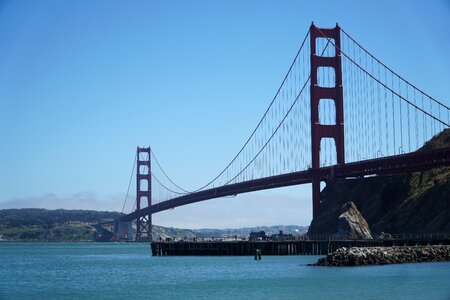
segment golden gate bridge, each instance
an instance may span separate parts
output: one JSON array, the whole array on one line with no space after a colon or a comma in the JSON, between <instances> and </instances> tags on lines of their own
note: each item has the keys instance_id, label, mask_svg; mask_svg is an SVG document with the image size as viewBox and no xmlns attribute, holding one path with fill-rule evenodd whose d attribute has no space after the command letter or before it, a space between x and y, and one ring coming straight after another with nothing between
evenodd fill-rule
<instances>
[{"instance_id":1,"label":"golden gate bridge","mask_svg":"<svg viewBox=\"0 0 450 300\"><path fill-rule=\"evenodd\" d=\"M136 220L136 240L151 240L152 214L187 204L260 190L312 183L313 219L320 214L321 181L337 177L345 178L410 172L450 165L450 146L446 145L439 149L423 149L424 142L450 126L450 108L420 89L383 63L337 24L335 28L318 28L313 23L307 32L286 74L265 112L243 146L224 168L208 182L194 190L183 188L166 173L151 148L138 147L132 173L136 175L136 199L132 212L124 215L115 222L115 230L119 237L127 236L131 229L132 221ZM130 177L126 202L131 184Z\"/></svg>"}]
</instances>

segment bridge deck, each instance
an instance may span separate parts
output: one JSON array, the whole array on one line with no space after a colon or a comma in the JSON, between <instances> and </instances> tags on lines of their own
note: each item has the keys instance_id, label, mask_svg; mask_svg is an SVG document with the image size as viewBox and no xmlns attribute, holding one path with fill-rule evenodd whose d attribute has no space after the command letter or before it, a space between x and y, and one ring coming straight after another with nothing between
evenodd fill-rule
<instances>
[{"instance_id":1,"label":"bridge deck","mask_svg":"<svg viewBox=\"0 0 450 300\"><path fill-rule=\"evenodd\" d=\"M119 221L130 221L146 215L197 202L234 195L256 191L302 184L311 183L314 172L319 173L321 180L325 180L333 178L339 178L358 177L376 174L387 174L404 173L424 170L441 166L450 166L450 147L431 151L419 151L411 153L351 163L320 168L316 170L310 169L303 171L251 180L240 183L231 184L188 194L162 202L155 204L121 217Z\"/></svg>"}]
</instances>

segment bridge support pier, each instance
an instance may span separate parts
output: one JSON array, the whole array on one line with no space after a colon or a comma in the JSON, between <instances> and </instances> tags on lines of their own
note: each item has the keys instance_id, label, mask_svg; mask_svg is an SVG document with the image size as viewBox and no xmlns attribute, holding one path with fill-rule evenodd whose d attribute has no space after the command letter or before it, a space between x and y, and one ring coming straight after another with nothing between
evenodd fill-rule
<instances>
[{"instance_id":1,"label":"bridge support pier","mask_svg":"<svg viewBox=\"0 0 450 300\"><path fill-rule=\"evenodd\" d=\"M114 231L116 235L116 240L119 241L132 241L134 237L133 238L133 234L132 221L124 222L117 219L114 224L115 229Z\"/></svg>"},{"instance_id":2,"label":"bridge support pier","mask_svg":"<svg viewBox=\"0 0 450 300\"><path fill-rule=\"evenodd\" d=\"M319 174L320 162L320 146L322 138L333 138L336 146L337 164L345 164L344 147L344 113L341 59L340 44L340 29L338 25L334 28L330 29L324 28L317 28L313 23L310 28L311 66L311 90L310 94L311 114L311 134L312 156L312 166L313 176L312 187L313 209L313 218L317 218L320 213L320 196L321 198L320 183L321 179ZM321 124L319 120L319 104L322 99L326 99L333 100L335 105L336 119L334 125L329 125ZM323 87L318 84L318 67L334 68L335 74L335 83L334 87ZM317 38L333 39L335 47L335 57L324 56L320 53L316 53L316 42ZM332 43L328 43L328 47L334 47Z\"/></svg>"}]
</instances>

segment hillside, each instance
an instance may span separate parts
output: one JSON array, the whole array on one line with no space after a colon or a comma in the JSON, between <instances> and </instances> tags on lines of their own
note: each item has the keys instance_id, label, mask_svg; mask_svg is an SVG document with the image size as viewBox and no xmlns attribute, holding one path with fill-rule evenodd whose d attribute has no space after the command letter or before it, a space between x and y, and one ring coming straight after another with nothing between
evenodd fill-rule
<instances>
[{"instance_id":1,"label":"hillside","mask_svg":"<svg viewBox=\"0 0 450 300\"><path fill-rule=\"evenodd\" d=\"M417 172L410 174L404 174L392 176L377 176L353 179L336 179L327 181L323 193L321 207L321 213L318 218L311 223L309 234L336 234L338 226L338 219L341 207L348 201L353 201L367 222L373 234L378 234L382 232L392 233L431 233L450 232L450 167L442 167L423 172ZM450 129L446 129L428 142L417 151L450 147Z\"/></svg>"},{"instance_id":2,"label":"hillside","mask_svg":"<svg viewBox=\"0 0 450 300\"><path fill-rule=\"evenodd\" d=\"M156 241L157 240L161 237L163 239L169 238L176 239L182 239L186 238L191 239L195 237L196 237L196 235L192 230L186 229L159 226L157 225L153 225L152 227L153 237Z\"/></svg>"},{"instance_id":3,"label":"hillside","mask_svg":"<svg viewBox=\"0 0 450 300\"><path fill-rule=\"evenodd\" d=\"M0 210L0 226L10 226L12 227L17 226L40 225L48 225L71 222L77 221L78 222L86 222L94 223L114 219L120 216L121 214L117 212L98 211L86 210L68 210L62 209L52 210L28 208L26 209L6 209Z\"/></svg>"},{"instance_id":4,"label":"hillside","mask_svg":"<svg viewBox=\"0 0 450 300\"><path fill-rule=\"evenodd\" d=\"M8 209L0 210L0 240L35 241L92 241L101 239L104 232L101 228L97 229L90 225L95 223L111 221L121 215L117 212L106 212L83 210L68 210L60 209L56 210L34 209Z\"/></svg>"}]
</instances>

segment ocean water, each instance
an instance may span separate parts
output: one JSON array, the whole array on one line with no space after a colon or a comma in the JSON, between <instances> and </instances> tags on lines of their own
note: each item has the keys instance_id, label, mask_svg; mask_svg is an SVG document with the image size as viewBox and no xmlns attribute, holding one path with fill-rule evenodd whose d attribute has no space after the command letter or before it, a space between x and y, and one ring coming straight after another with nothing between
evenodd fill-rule
<instances>
[{"instance_id":1,"label":"ocean water","mask_svg":"<svg viewBox=\"0 0 450 300\"><path fill-rule=\"evenodd\" d=\"M197 299L430 299L450 299L450 263L430 263L344 268L310 267L305 264L316 262L319 256L263 256L261 261L255 261L252 256L238 257L151 257L148 244L80 243L0 243L0 299Z\"/></svg>"}]
</instances>

